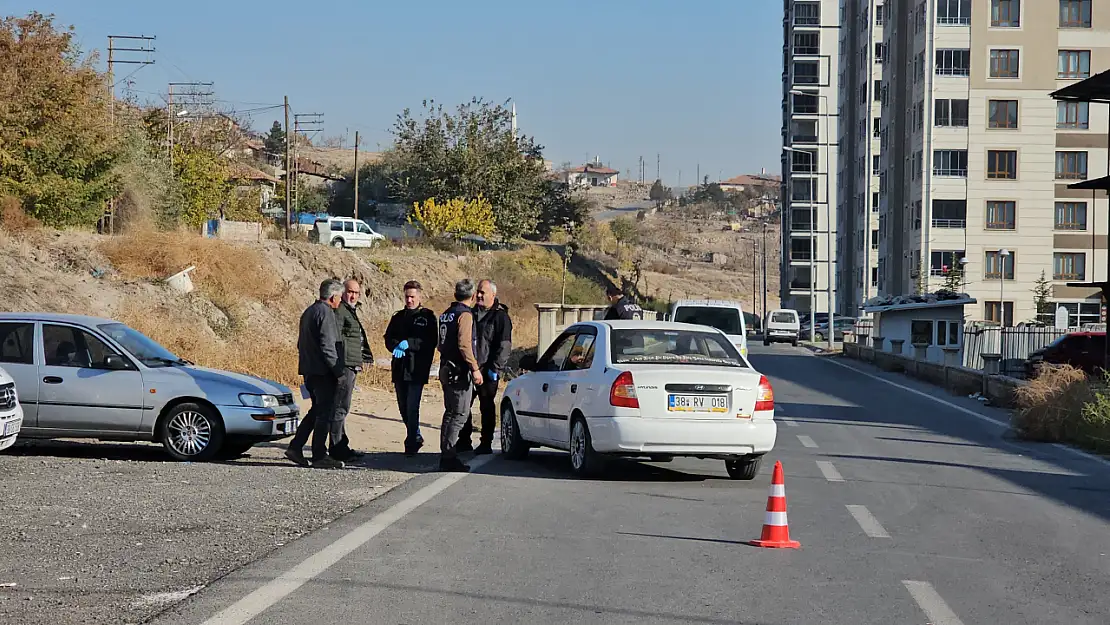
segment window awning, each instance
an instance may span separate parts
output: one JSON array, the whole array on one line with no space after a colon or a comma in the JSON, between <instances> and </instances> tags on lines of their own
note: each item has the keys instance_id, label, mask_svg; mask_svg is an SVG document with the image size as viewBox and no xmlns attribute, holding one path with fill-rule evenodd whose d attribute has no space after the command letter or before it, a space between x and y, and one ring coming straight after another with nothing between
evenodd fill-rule
<instances>
[{"instance_id":1,"label":"window awning","mask_svg":"<svg viewBox=\"0 0 1110 625\"><path fill-rule=\"evenodd\" d=\"M1110 69L1051 93L1049 97L1058 100L1077 102L1097 102L1110 103Z\"/></svg>"}]
</instances>

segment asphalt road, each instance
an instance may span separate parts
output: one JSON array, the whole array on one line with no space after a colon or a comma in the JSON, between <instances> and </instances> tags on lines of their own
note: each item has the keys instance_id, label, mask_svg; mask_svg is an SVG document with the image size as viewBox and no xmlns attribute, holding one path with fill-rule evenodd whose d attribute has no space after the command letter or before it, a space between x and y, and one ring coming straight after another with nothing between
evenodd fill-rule
<instances>
[{"instance_id":1,"label":"asphalt road","mask_svg":"<svg viewBox=\"0 0 1110 625\"><path fill-rule=\"evenodd\" d=\"M478 622L576 623L915 624L1105 624L1110 610L1110 502L1110 464L1061 447L1021 443L1005 436L1005 413L895 375L814 355L801 347L752 345L754 364L772 378L781 425L778 445L755 482L729 481L720 462L678 460L665 464L621 463L607 480L571 479L562 454L540 452L521 464L494 458L467 476L421 475L355 512L198 592L154 622L161 624L441 623ZM784 462L791 536L802 543L800 550L757 549L742 543L760 534L773 460Z\"/></svg>"}]
</instances>

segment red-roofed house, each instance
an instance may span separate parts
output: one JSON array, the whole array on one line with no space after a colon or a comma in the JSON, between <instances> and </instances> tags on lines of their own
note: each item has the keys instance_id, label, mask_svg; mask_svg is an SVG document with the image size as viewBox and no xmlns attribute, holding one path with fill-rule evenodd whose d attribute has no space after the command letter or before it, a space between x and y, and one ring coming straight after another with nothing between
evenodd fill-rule
<instances>
[{"instance_id":1,"label":"red-roofed house","mask_svg":"<svg viewBox=\"0 0 1110 625\"><path fill-rule=\"evenodd\" d=\"M563 172L564 182L573 187L583 187L616 186L616 178L620 171L603 166L598 161L578 167L572 168Z\"/></svg>"},{"instance_id":2,"label":"red-roofed house","mask_svg":"<svg viewBox=\"0 0 1110 625\"><path fill-rule=\"evenodd\" d=\"M777 197L779 190L782 184L780 176L776 175L756 174L758 175L740 175L721 182L719 185L725 192L734 191L738 192L750 188L764 192L769 195L773 195Z\"/></svg>"}]
</instances>

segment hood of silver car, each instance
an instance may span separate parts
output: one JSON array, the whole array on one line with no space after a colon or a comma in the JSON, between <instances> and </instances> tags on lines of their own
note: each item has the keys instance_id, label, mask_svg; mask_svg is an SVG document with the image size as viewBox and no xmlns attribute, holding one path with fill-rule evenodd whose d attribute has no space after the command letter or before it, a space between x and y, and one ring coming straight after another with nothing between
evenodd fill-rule
<instances>
[{"instance_id":1,"label":"hood of silver car","mask_svg":"<svg viewBox=\"0 0 1110 625\"><path fill-rule=\"evenodd\" d=\"M206 384L233 387L244 393L281 395L292 393L289 388L275 382L254 376L192 365L155 369L159 374L189 377L193 379L199 388L204 389Z\"/></svg>"}]
</instances>

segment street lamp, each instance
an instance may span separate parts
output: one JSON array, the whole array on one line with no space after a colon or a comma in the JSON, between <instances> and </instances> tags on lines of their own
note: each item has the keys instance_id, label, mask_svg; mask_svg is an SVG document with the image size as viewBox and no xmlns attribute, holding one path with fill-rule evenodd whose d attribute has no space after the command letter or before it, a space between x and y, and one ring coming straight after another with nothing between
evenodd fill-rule
<instances>
[{"instance_id":1,"label":"street lamp","mask_svg":"<svg viewBox=\"0 0 1110 625\"><path fill-rule=\"evenodd\" d=\"M815 233L814 220L815 215L814 194L813 185L808 189L809 201L809 231L810 251L809 255L810 269L809 279L810 297L810 318L809 341L814 343L815 337L815 263L815 242L814 237ZM796 149L790 146L783 146L784 151L788 153L798 153L805 154L809 159L810 165L809 169L811 174L815 169L815 155L808 151ZM793 172L793 159L791 159L791 172Z\"/></svg>"},{"instance_id":2,"label":"street lamp","mask_svg":"<svg viewBox=\"0 0 1110 625\"><path fill-rule=\"evenodd\" d=\"M832 251L832 231L831 198L829 186L831 173L831 168L829 162L829 140L832 134L829 119L829 111L828 96L820 93L808 93L798 89L792 89L789 94L816 97L825 100L823 110L820 114L825 124L825 140L824 144L825 164L825 195L827 234L826 242L827 263L827 292L828 324L827 341L829 351L834 348L835 326L833 275L833 267L834 259ZM820 132L818 137L820 141Z\"/></svg>"}]
</instances>

